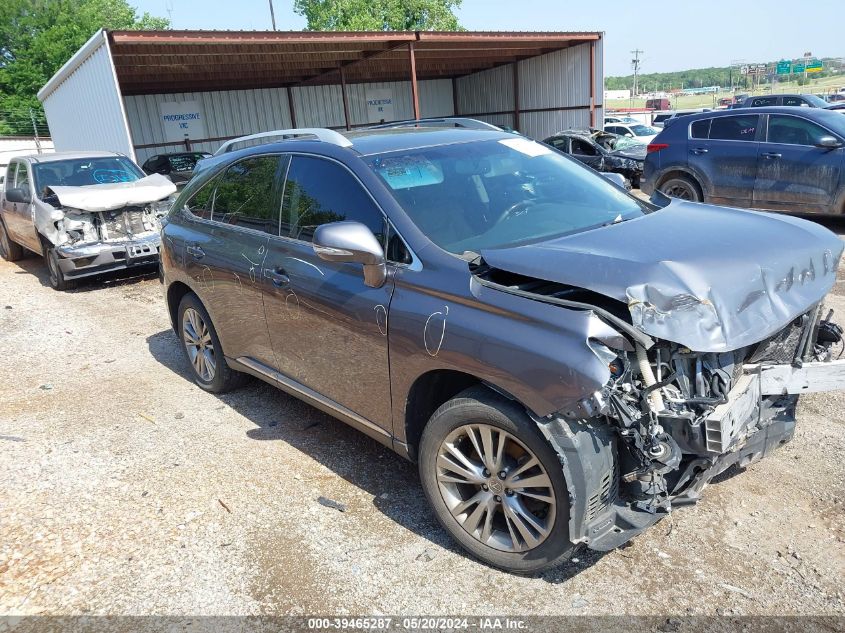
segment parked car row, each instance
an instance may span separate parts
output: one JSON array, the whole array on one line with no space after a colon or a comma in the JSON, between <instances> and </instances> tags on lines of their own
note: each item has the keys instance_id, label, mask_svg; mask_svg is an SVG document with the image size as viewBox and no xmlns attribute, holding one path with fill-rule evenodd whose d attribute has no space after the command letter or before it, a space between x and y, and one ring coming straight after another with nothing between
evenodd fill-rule
<instances>
[{"instance_id":1,"label":"parked car row","mask_svg":"<svg viewBox=\"0 0 845 633\"><path fill-rule=\"evenodd\" d=\"M0 219L2 255L15 260L17 243L44 253L66 277L129 261L138 243L160 249L160 271L168 314L195 383L207 392L224 393L254 376L314 405L417 463L425 496L442 527L464 549L487 564L516 573L535 573L564 561L582 546L601 551L617 548L681 506L697 502L709 481L732 466L751 464L793 437L799 393L845 388L845 360L833 360L842 347L842 332L822 306L834 282L844 245L835 235L810 221L655 196L653 203L634 197L585 165L573 148L594 148L607 166L633 140L593 130L560 133L543 144L509 132L468 126L413 124L341 133L326 129L285 130L234 140L200 164L174 202L175 185L160 174L147 176L127 158L106 153L16 160ZM707 113L681 118L664 129L649 147L647 178L663 184L662 160L700 147L702 156L721 155L721 143L781 141L805 131L815 151L841 152L827 112L814 124L832 134L818 137L803 124L779 119L784 109Z\"/></svg>"}]
</instances>

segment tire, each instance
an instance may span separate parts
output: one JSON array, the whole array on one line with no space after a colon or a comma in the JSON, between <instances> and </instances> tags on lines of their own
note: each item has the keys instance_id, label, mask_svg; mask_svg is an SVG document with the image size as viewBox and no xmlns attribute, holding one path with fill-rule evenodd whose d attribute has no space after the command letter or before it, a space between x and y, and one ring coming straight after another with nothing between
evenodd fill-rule
<instances>
[{"instance_id":1,"label":"tire","mask_svg":"<svg viewBox=\"0 0 845 633\"><path fill-rule=\"evenodd\" d=\"M72 289L76 287L76 281L68 279L65 277L59 265L59 258L57 253L55 247L44 244L44 257L48 268L50 285L55 290L60 291L64 291Z\"/></svg>"},{"instance_id":2,"label":"tire","mask_svg":"<svg viewBox=\"0 0 845 633\"><path fill-rule=\"evenodd\" d=\"M670 197L693 202L701 202L703 199L701 188L695 180L688 176L678 175L666 179L659 187L660 191Z\"/></svg>"},{"instance_id":3,"label":"tire","mask_svg":"<svg viewBox=\"0 0 845 633\"><path fill-rule=\"evenodd\" d=\"M445 403L432 416L422 434L419 453L419 470L424 492L439 522L455 541L471 554L486 564L512 573L535 574L566 561L575 549L569 538L569 494L558 456L523 409L515 403L483 387L472 387ZM504 458L495 464L495 451L487 451L490 459L484 460L474 446L498 447L504 433ZM462 469L471 476L458 474L452 467L468 465L456 456L455 449L469 459L472 469ZM528 488L513 485L529 479L541 485ZM503 469L498 473L484 469L485 465ZM532 529L528 522L532 519L542 530ZM520 521L519 516L528 516L528 521ZM537 463L527 468L534 457Z\"/></svg>"},{"instance_id":4,"label":"tire","mask_svg":"<svg viewBox=\"0 0 845 633\"><path fill-rule=\"evenodd\" d=\"M218 336L209 315L199 299L194 293L188 293L181 300L178 309L177 333L180 339L181 347L190 366L194 381L200 388L212 393L225 393L241 386L245 380L244 374L231 369L226 362Z\"/></svg>"},{"instance_id":5,"label":"tire","mask_svg":"<svg viewBox=\"0 0 845 633\"><path fill-rule=\"evenodd\" d=\"M24 254L23 247L11 240L5 226L4 221L0 218L0 255L5 260L11 262L17 261L23 258Z\"/></svg>"}]
</instances>

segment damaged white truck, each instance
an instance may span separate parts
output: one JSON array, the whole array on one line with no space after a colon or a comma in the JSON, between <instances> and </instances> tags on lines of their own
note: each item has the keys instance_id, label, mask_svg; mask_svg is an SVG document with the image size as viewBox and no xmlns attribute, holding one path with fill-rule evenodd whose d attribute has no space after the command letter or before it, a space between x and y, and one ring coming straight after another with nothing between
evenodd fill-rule
<instances>
[{"instance_id":1,"label":"damaged white truck","mask_svg":"<svg viewBox=\"0 0 845 633\"><path fill-rule=\"evenodd\" d=\"M77 152L19 157L11 161L6 172L6 186L0 210L0 256L11 262L23 257L24 249L43 255L47 263L50 283L56 291L72 288L78 279L117 270L158 264L161 222L175 199L176 186L162 175L147 176L133 161L123 155L105 152Z\"/></svg>"}]
</instances>

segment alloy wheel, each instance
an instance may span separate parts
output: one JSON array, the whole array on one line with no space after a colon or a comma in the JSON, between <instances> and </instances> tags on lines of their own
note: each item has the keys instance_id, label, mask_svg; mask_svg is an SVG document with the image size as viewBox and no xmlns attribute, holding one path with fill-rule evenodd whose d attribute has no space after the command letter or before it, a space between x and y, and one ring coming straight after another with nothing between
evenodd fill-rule
<instances>
[{"instance_id":1,"label":"alloy wheel","mask_svg":"<svg viewBox=\"0 0 845 633\"><path fill-rule=\"evenodd\" d=\"M677 183L667 187L662 191L669 197L690 201L695 199L692 191L689 186L683 183Z\"/></svg>"},{"instance_id":2,"label":"alloy wheel","mask_svg":"<svg viewBox=\"0 0 845 633\"><path fill-rule=\"evenodd\" d=\"M182 330L183 340L191 363L195 371L202 381L210 382L214 379L216 368L216 355L209 327L199 313L193 308L187 308L183 315L183 325Z\"/></svg>"},{"instance_id":3,"label":"alloy wheel","mask_svg":"<svg viewBox=\"0 0 845 633\"><path fill-rule=\"evenodd\" d=\"M552 531L556 514L555 493L551 479L537 457L513 435L495 426L479 423L464 425L451 432L441 444L437 459L437 480L440 493L453 517L469 535L489 547L506 552L524 552L535 548L545 541Z\"/></svg>"}]
</instances>

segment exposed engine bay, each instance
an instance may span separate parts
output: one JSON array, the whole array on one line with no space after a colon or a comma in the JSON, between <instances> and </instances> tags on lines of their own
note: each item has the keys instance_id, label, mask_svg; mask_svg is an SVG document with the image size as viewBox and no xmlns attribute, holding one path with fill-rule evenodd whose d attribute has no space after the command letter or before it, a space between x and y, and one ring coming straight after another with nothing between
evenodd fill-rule
<instances>
[{"instance_id":1,"label":"exposed engine bay","mask_svg":"<svg viewBox=\"0 0 845 633\"><path fill-rule=\"evenodd\" d=\"M63 217L55 221L56 231L56 245L74 245L100 241L106 242L129 241L160 232L162 218L167 214L172 203L169 199L142 206L129 206L118 209L96 212L87 212L79 209L62 208ZM45 199L45 202L51 203L51 199Z\"/></svg>"},{"instance_id":2,"label":"exposed engine bay","mask_svg":"<svg viewBox=\"0 0 845 633\"><path fill-rule=\"evenodd\" d=\"M595 313L602 322L612 328L596 336L586 333L588 347L607 370L607 381L591 395L554 415L534 420L560 456L572 498L570 537L600 551L615 548L672 511L673 507L695 503L709 480L732 466L746 467L793 437L798 393L842 387L845 382L845 361L840 361L845 345L842 331L819 301L768 338L728 351L696 351L681 343L654 338L635 326L634 307L592 291L494 269L482 262L473 269L475 279L486 286L523 297Z\"/></svg>"}]
</instances>

